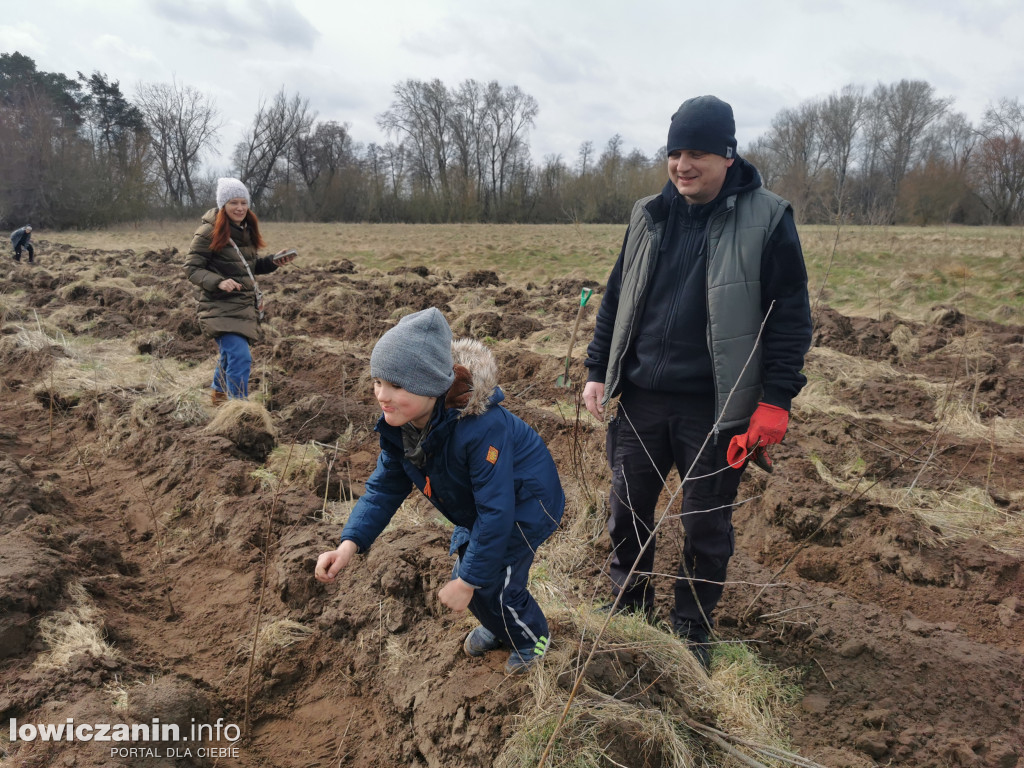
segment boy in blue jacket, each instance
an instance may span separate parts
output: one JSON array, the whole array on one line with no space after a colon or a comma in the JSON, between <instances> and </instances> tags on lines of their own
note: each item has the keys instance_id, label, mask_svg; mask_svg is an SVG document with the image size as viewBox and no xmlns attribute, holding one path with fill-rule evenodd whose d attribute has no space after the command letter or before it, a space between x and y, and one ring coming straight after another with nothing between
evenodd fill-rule
<instances>
[{"instance_id":1,"label":"boy in blue jacket","mask_svg":"<svg viewBox=\"0 0 1024 768\"><path fill-rule=\"evenodd\" d=\"M500 405L505 396L497 385L497 366L489 350L476 340L464 339L452 343L451 329L439 309L431 308L407 316L383 335L372 350L370 366L374 392L383 412L376 426L382 448L375 468L342 533L340 547L319 556L314 573L319 581L331 583L356 553L365 553L412 490L416 486L454 526L450 552L458 555L449 582L437 593L441 603L457 613L468 608L481 624L465 638L464 651L474 657L504 647L510 650L506 673L522 673L545 652L551 638L546 619L526 585L536 549L554 532L562 517L565 498L552 457L537 432Z\"/></svg>"}]
</instances>

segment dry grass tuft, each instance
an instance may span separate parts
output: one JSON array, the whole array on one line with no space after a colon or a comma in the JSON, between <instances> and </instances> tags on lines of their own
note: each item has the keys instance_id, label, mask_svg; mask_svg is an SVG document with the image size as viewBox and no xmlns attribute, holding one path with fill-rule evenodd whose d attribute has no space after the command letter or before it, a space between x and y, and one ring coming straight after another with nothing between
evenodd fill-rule
<instances>
[{"instance_id":1,"label":"dry grass tuft","mask_svg":"<svg viewBox=\"0 0 1024 768\"><path fill-rule=\"evenodd\" d=\"M685 731L666 714L657 709L639 710L612 698L605 697L571 709L559 729L559 735L547 760L547 765L571 768L601 768L625 764L614 759L626 757L620 752L626 752L632 760L628 765L695 766L697 757ZM519 717L520 722L494 763L497 768L524 768L536 766L559 720L564 704L557 699L561 691L556 687L552 689L550 680L538 680L533 685L536 702L528 715ZM624 741L628 746L614 743Z\"/></svg>"},{"instance_id":2,"label":"dry grass tuft","mask_svg":"<svg viewBox=\"0 0 1024 768\"><path fill-rule=\"evenodd\" d=\"M822 480L845 495L849 496L860 495L879 504L911 514L921 521L925 531L936 531L935 543L980 537L996 550L1018 557L1024 556L1024 519L997 506L987 489L971 486L939 490L923 488L892 487L881 484L870 487L860 478L842 479L830 470L818 457L812 456L811 460ZM1023 492L1013 495L1013 501L1019 502L1024 496Z\"/></svg>"},{"instance_id":3,"label":"dry grass tuft","mask_svg":"<svg viewBox=\"0 0 1024 768\"><path fill-rule=\"evenodd\" d=\"M357 500L345 499L347 500L329 501L324 505L323 512L321 519L326 523L332 525L339 525L343 526L347 521Z\"/></svg>"},{"instance_id":4,"label":"dry grass tuft","mask_svg":"<svg viewBox=\"0 0 1024 768\"><path fill-rule=\"evenodd\" d=\"M230 439L244 429L263 431L276 439L278 432L268 411L262 405L248 400L238 399L231 399L219 407L215 416L204 429L209 433L224 436Z\"/></svg>"},{"instance_id":5,"label":"dry grass tuft","mask_svg":"<svg viewBox=\"0 0 1024 768\"><path fill-rule=\"evenodd\" d=\"M34 311L34 324L16 326L20 329L15 337L16 344L21 348L33 351L41 351L56 348L60 353L71 356L73 352L71 343L61 330L48 321L44 323Z\"/></svg>"},{"instance_id":6,"label":"dry grass tuft","mask_svg":"<svg viewBox=\"0 0 1024 768\"><path fill-rule=\"evenodd\" d=\"M119 652L105 641L100 614L84 587L78 582L68 584L67 593L72 604L64 610L47 615L40 622L38 635L48 650L38 656L33 666L42 669L66 669L74 657L85 654L94 658L117 660L120 656Z\"/></svg>"},{"instance_id":7,"label":"dry grass tuft","mask_svg":"<svg viewBox=\"0 0 1024 768\"><path fill-rule=\"evenodd\" d=\"M311 636L314 632L313 628L291 620L284 619L276 621L270 624L261 631L256 646L256 658L258 662L263 659L274 650L288 647L304 640Z\"/></svg>"},{"instance_id":8,"label":"dry grass tuft","mask_svg":"<svg viewBox=\"0 0 1024 768\"><path fill-rule=\"evenodd\" d=\"M414 660L415 654L409 647L404 635L388 634L384 649L384 671L393 676L408 674L409 670L415 668Z\"/></svg>"},{"instance_id":9,"label":"dry grass tuft","mask_svg":"<svg viewBox=\"0 0 1024 768\"><path fill-rule=\"evenodd\" d=\"M906 364L914 360L918 357L920 346L919 340L906 325L898 324L894 329L889 339L897 351L897 357L901 364Z\"/></svg>"},{"instance_id":10,"label":"dry grass tuft","mask_svg":"<svg viewBox=\"0 0 1024 768\"><path fill-rule=\"evenodd\" d=\"M202 394L195 386L185 386L160 394L148 394L137 395L131 405L130 416L132 423L140 427L148 428L154 426L155 414L168 415L174 420L186 426L194 426L207 422L208 416Z\"/></svg>"},{"instance_id":11,"label":"dry grass tuft","mask_svg":"<svg viewBox=\"0 0 1024 768\"><path fill-rule=\"evenodd\" d=\"M723 643L715 646L714 669L710 684L721 706L716 727L745 738L769 742L778 746L785 746L786 734L782 724L784 713L797 704L801 692L795 681L797 673L793 671L786 672L766 665L749 647L741 643Z\"/></svg>"},{"instance_id":12,"label":"dry grass tuft","mask_svg":"<svg viewBox=\"0 0 1024 768\"><path fill-rule=\"evenodd\" d=\"M562 596L575 593L575 574L588 567L593 558L593 546L598 539L605 535L605 515L603 498L598 492L587 496L577 483L566 482L565 486L567 501L562 525L540 549L530 573L530 590L543 603L558 604Z\"/></svg>"},{"instance_id":13,"label":"dry grass tuft","mask_svg":"<svg viewBox=\"0 0 1024 768\"><path fill-rule=\"evenodd\" d=\"M926 526L939 532L939 541L947 541L979 538L995 549L1018 558L1024 558L1024 517L1007 511L995 505L989 492L979 486L945 490L915 489L889 489L879 495L892 506L913 514ZM1024 491L1015 494L1018 504L1024 496Z\"/></svg>"},{"instance_id":14,"label":"dry grass tuft","mask_svg":"<svg viewBox=\"0 0 1024 768\"><path fill-rule=\"evenodd\" d=\"M324 450L313 442L302 444L283 444L276 447L269 455L266 462L266 469L286 485L293 484L297 482L309 488L313 488L317 473L324 459Z\"/></svg>"},{"instance_id":15,"label":"dry grass tuft","mask_svg":"<svg viewBox=\"0 0 1024 768\"><path fill-rule=\"evenodd\" d=\"M440 515L437 509L419 492L411 494L402 502L393 519L392 525L407 527L418 527L432 523L438 524L448 529L452 529L452 524Z\"/></svg>"},{"instance_id":16,"label":"dry grass tuft","mask_svg":"<svg viewBox=\"0 0 1024 768\"><path fill-rule=\"evenodd\" d=\"M824 416L864 420L867 415L841 403L842 398L832 397L840 387L855 391L870 383L882 381L898 381L908 387L918 388L933 404L934 419L927 421L906 418L887 410L872 410L870 416L876 422L904 423L927 433L934 432L937 422L950 438L993 440L997 442L1018 442L1024 435L1024 419L995 417L982 421L975 403L969 397L949 398L951 389L949 383L931 381L922 376L901 371L889 364L852 356L824 347L813 347L808 354L806 364L808 383L794 402L794 410L810 421ZM984 360L984 351L968 344L968 348L978 361ZM972 379L978 379L978 374L971 374ZM973 370L985 368L979 364ZM957 375L951 370L950 379ZM961 371L959 380L965 376Z\"/></svg>"},{"instance_id":17,"label":"dry grass tuft","mask_svg":"<svg viewBox=\"0 0 1024 768\"><path fill-rule=\"evenodd\" d=\"M149 681L140 680L130 683L125 682L119 675L115 675L114 680L104 684L103 690L110 698L112 708L118 712L127 712L133 695L146 686L153 683L155 678L151 675Z\"/></svg>"},{"instance_id":18,"label":"dry grass tuft","mask_svg":"<svg viewBox=\"0 0 1024 768\"><path fill-rule=\"evenodd\" d=\"M548 765L566 766L608 766L629 758L629 764L679 766L723 764L721 750L687 726L688 720L712 726L746 742L740 749L756 755L760 746L774 751L786 748L779 723L786 709L793 704L795 690L782 676L757 662L755 655L740 645L715 647L713 675L709 678L682 641L663 628L650 627L641 617L626 614L614 617L606 627L596 659L606 653L611 660L619 653L642 662L634 676L613 693L601 689L597 681L585 677L555 741ZM571 611L562 606L545 606L545 611L570 632L556 639L544 660L530 675L533 704L525 709L515 732L495 764L507 768L536 765L565 707L569 691L578 674L582 658L578 648L588 646L606 620L605 615L586 609ZM639 683L640 673L645 681L656 680L658 690L666 694L657 704L645 697L655 683Z\"/></svg>"}]
</instances>

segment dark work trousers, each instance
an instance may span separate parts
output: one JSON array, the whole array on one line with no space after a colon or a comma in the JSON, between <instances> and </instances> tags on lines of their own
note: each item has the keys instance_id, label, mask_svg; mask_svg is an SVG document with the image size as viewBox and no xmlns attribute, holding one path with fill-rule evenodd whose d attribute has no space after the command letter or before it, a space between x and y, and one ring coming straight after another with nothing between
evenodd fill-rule
<instances>
[{"instance_id":1,"label":"dark work trousers","mask_svg":"<svg viewBox=\"0 0 1024 768\"><path fill-rule=\"evenodd\" d=\"M23 247L28 253L28 263L34 263L34 249L31 243L26 243L28 244L14 246L14 260L20 262Z\"/></svg>"},{"instance_id":2,"label":"dark work trousers","mask_svg":"<svg viewBox=\"0 0 1024 768\"><path fill-rule=\"evenodd\" d=\"M610 570L615 595L623 591L620 607L653 611L655 591L651 577L655 558L654 542L639 556L641 549L664 510L655 510L664 480L674 464L681 478L689 472L690 478L683 487L681 514L685 535L684 552L675 583L675 606L671 616L674 629L684 635L695 625L710 629L711 615L722 594L729 559L734 550L732 507L743 471L729 468L725 455L730 438L746 428L721 431L716 439L708 436L714 424L714 397L662 393L643 390L627 384L621 395L617 413L607 428L607 454L613 476L608 527L614 549ZM636 570L628 585L625 580L639 555Z\"/></svg>"},{"instance_id":3,"label":"dark work trousers","mask_svg":"<svg viewBox=\"0 0 1024 768\"><path fill-rule=\"evenodd\" d=\"M502 568L498 581L475 589L468 609L482 624L508 647L517 649L523 658L529 658L535 653L543 654L549 639L548 626L545 616L527 587L529 572L535 555L525 547L520 557L513 563ZM457 578L460 560L456 559L451 578ZM464 545L460 550L460 558L466 550Z\"/></svg>"}]
</instances>

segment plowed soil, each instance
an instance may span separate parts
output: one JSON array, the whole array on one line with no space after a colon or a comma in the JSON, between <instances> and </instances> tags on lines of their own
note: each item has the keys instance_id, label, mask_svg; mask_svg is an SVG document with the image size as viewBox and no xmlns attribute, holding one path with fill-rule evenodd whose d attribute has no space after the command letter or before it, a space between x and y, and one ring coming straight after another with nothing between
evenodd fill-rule
<instances>
[{"instance_id":1,"label":"plowed soil","mask_svg":"<svg viewBox=\"0 0 1024 768\"><path fill-rule=\"evenodd\" d=\"M366 371L372 343L403 313L437 305L458 334L484 339L497 355L507 406L534 426L551 446L571 501L567 517L583 512L576 500L607 492L602 425L577 410L584 351L600 296L585 311L572 367L573 388L556 388L582 288L597 282L509 283L493 271L453 275L432 265L369 273L345 259L279 272L260 282L269 300L265 339L254 346L253 399L265 404L271 422L245 422L231 433L207 429L215 413L202 389L212 374L215 346L200 335L180 252L85 251L42 241L37 266L3 264L0 283L0 722L37 723L228 723L251 726L236 756L114 754L99 742L29 742L0 727L0 762L17 766L184 765L257 766L489 766L495 761L531 700L531 678L504 676L502 659L468 660L460 648L471 621L443 610L435 596L450 572L446 528L414 499L362 561L328 588L311 577L317 554L336 545L344 515L376 461L375 405ZM720 642L749 642L766 661L791 672L802 691L786 722L793 751L827 766L1013 766L1024 764L1024 568L1024 328L967 318L952 307L937 307L928 322L844 316L817 306L807 388L795 404L788 439L774 450L775 473L747 470L736 515L737 548L719 618ZM607 541L599 538L579 575L579 593L563 596L571 609L604 594ZM54 629L74 620L100 628L96 648L54 658ZM282 460L304 470L288 483L269 477L264 463L274 445L293 446ZM658 570L671 573L682 533L671 523L660 533ZM641 747L609 749L620 765L658 765ZM275 642L252 643L257 623L280 634ZM671 588L660 588L659 611L666 617ZM307 466L303 445L321 448ZM555 621L555 642L572 644Z\"/></svg>"}]
</instances>

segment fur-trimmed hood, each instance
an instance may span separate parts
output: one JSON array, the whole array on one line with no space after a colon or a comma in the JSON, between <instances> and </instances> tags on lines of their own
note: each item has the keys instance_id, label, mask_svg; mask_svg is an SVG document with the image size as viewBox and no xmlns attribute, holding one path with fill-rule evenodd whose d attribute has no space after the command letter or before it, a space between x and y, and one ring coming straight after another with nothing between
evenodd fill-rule
<instances>
[{"instance_id":1,"label":"fur-trimmed hood","mask_svg":"<svg viewBox=\"0 0 1024 768\"><path fill-rule=\"evenodd\" d=\"M496 594L504 580L507 567L536 551L558 526L566 502L554 461L539 434L517 416L499 405L504 397L497 383L497 364L489 349L476 340L460 339L451 344L456 379L443 401L436 403L429 429L421 433L418 445L407 447L406 437L416 437L407 430L387 424L383 414L376 424L382 450L375 468L348 519L340 538L355 542L360 552L365 552L386 527L414 486L453 524L452 549L460 552L456 575L472 586L494 586Z\"/></svg>"},{"instance_id":2,"label":"fur-trimmed hood","mask_svg":"<svg viewBox=\"0 0 1024 768\"><path fill-rule=\"evenodd\" d=\"M499 402L503 397L499 389L496 393L497 383L497 364L491 351L483 344L475 339L464 338L453 341L451 346L455 373L455 381L445 397L445 407L461 410L460 416L475 416L484 413L492 402Z\"/></svg>"}]
</instances>

